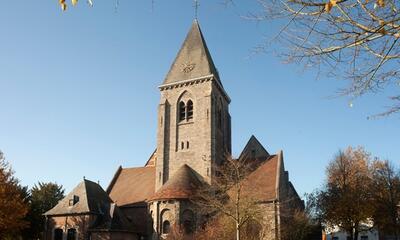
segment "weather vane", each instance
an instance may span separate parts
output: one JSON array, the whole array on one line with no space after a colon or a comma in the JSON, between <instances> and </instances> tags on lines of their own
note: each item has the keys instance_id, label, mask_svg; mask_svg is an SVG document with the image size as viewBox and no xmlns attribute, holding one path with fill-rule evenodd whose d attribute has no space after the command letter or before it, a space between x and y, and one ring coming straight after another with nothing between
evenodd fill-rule
<instances>
[{"instance_id":1,"label":"weather vane","mask_svg":"<svg viewBox=\"0 0 400 240\"><path fill-rule=\"evenodd\" d=\"M194 6L193 4L195 11L195 18L197 21L198 15L198 9L200 5L198 0L194 0Z\"/></svg>"}]
</instances>

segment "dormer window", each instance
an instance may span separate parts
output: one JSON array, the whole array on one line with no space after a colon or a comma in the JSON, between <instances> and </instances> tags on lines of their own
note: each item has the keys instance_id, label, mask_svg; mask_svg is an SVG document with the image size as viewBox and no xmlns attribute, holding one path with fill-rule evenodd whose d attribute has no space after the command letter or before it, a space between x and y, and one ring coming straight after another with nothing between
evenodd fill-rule
<instances>
[{"instance_id":1,"label":"dormer window","mask_svg":"<svg viewBox=\"0 0 400 240\"><path fill-rule=\"evenodd\" d=\"M73 195L74 196L70 199L69 200L69 206L74 206L78 201L79 203L79 196Z\"/></svg>"},{"instance_id":2,"label":"dormer window","mask_svg":"<svg viewBox=\"0 0 400 240\"><path fill-rule=\"evenodd\" d=\"M184 102L182 100L179 104L179 121L182 121L186 119L186 107Z\"/></svg>"}]
</instances>

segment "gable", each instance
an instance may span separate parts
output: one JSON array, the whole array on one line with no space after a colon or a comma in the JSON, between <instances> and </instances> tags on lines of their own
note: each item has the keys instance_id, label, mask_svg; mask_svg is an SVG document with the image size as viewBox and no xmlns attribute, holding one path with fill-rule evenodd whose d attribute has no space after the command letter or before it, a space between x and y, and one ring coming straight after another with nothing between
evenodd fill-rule
<instances>
[{"instance_id":1,"label":"gable","mask_svg":"<svg viewBox=\"0 0 400 240\"><path fill-rule=\"evenodd\" d=\"M145 165L145 167L155 167L157 158L157 149L155 149L152 154L148 160Z\"/></svg>"},{"instance_id":2,"label":"gable","mask_svg":"<svg viewBox=\"0 0 400 240\"><path fill-rule=\"evenodd\" d=\"M241 153L239 158L240 160L249 159L261 159L263 160L269 157L270 155L260 142L257 139L254 135L252 135Z\"/></svg>"}]
</instances>

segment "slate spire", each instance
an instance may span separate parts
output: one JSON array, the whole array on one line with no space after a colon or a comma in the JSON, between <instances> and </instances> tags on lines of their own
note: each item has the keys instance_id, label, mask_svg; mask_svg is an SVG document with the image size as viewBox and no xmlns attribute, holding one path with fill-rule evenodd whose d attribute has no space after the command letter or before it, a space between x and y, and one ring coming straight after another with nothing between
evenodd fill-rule
<instances>
[{"instance_id":1,"label":"slate spire","mask_svg":"<svg viewBox=\"0 0 400 240\"><path fill-rule=\"evenodd\" d=\"M199 25L198 21L195 19L193 22L189 32L178 53L163 83L163 84L170 84L195 78L199 78L213 74L215 78L219 81L219 76L208 49Z\"/></svg>"}]
</instances>

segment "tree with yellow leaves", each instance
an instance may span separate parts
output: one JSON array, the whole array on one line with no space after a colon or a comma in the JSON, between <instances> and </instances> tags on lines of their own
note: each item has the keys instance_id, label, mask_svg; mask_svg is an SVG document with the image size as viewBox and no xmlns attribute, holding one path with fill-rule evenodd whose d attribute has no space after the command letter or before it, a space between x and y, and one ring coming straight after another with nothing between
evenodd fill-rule
<instances>
[{"instance_id":1,"label":"tree with yellow leaves","mask_svg":"<svg viewBox=\"0 0 400 240\"><path fill-rule=\"evenodd\" d=\"M372 217L374 210L372 206L372 198L370 188L372 182L370 172L370 154L360 147L355 149L349 147L343 152L341 150L329 164L326 170L327 178L324 188L317 193L314 201L323 224L328 227L338 227L342 230L346 231L351 240L357 240L359 233L366 230L363 224L367 222Z\"/></svg>"},{"instance_id":2,"label":"tree with yellow leaves","mask_svg":"<svg viewBox=\"0 0 400 240\"><path fill-rule=\"evenodd\" d=\"M18 180L13 176L13 172L8 164L5 160L3 153L0 150L0 239L6 239L11 237L18 233L20 230L26 226L26 221L25 223L24 218L28 210L27 204L24 200L22 195L21 189L18 183Z\"/></svg>"}]
</instances>

